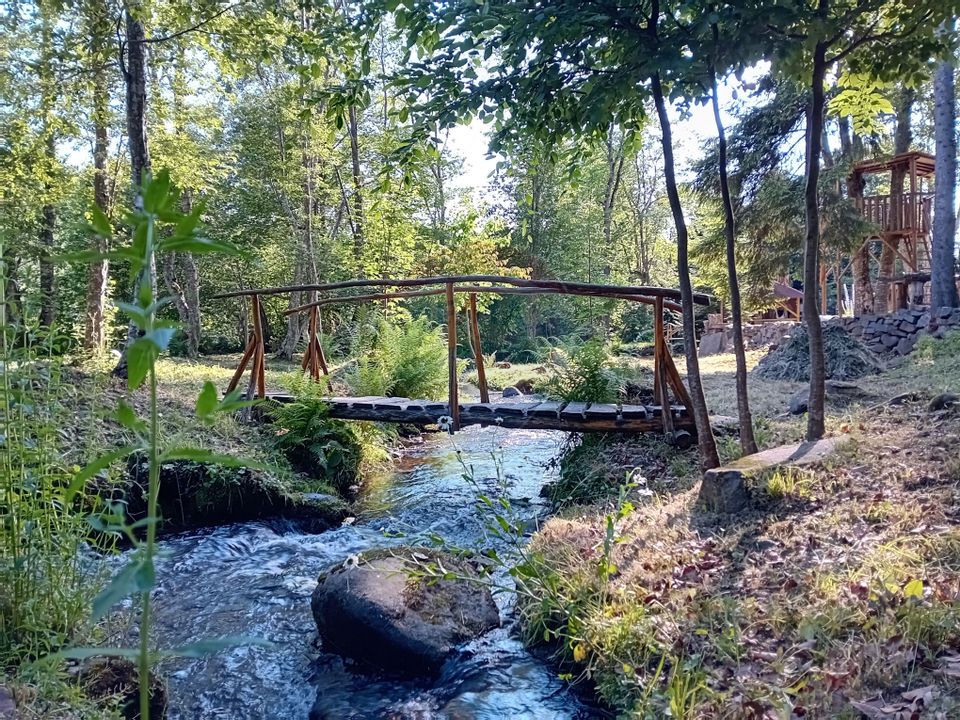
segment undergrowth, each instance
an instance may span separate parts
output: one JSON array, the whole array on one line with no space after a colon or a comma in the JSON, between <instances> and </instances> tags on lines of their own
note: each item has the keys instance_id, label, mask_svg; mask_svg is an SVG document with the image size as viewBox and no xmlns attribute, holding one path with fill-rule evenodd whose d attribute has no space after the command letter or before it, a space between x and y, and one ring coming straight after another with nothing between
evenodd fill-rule
<instances>
[{"instance_id":1,"label":"undergrowth","mask_svg":"<svg viewBox=\"0 0 960 720\"><path fill-rule=\"evenodd\" d=\"M351 380L352 390L356 396L384 396L426 399L438 399L444 396L447 387L448 377L446 341L441 327L433 324L428 318L422 316L418 318L392 323L382 319L377 326L377 333L372 349L359 359L356 371Z\"/></svg>"}]
</instances>

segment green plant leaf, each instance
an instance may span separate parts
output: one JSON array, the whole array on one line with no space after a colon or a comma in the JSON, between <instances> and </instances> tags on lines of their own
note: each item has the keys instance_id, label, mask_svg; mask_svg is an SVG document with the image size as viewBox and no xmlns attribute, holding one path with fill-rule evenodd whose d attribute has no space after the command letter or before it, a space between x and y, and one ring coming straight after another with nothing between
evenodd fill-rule
<instances>
[{"instance_id":1,"label":"green plant leaf","mask_svg":"<svg viewBox=\"0 0 960 720\"><path fill-rule=\"evenodd\" d=\"M172 448L163 452L161 456L161 462L167 462L173 460L186 460L196 462L222 465L228 467L244 467L267 470L269 466L253 460L215 453L209 450L201 448Z\"/></svg>"},{"instance_id":2,"label":"green plant leaf","mask_svg":"<svg viewBox=\"0 0 960 720\"><path fill-rule=\"evenodd\" d=\"M182 647L165 651L161 654L166 657L200 658L218 653L224 650L239 647L257 646L272 649L276 646L265 639L242 636L227 636L225 637L201 640Z\"/></svg>"},{"instance_id":3,"label":"green plant leaf","mask_svg":"<svg viewBox=\"0 0 960 720\"><path fill-rule=\"evenodd\" d=\"M92 616L94 621L98 621L106 615L112 607L125 598L142 589L140 585L141 575L143 571L144 557L137 555L114 575L110 582L94 599L92 605Z\"/></svg>"},{"instance_id":4,"label":"green plant leaf","mask_svg":"<svg viewBox=\"0 0 960 720\"><path fill-rule=\"evenodd\" d=\"M129 455L140 448L136 446L126 446L114 450L98 457L75 474L73 479L64 494L64 503L68 505L72 503L76 495L83 487L87 481L116 461Z\"/></svg>"},{"instance_id":5,"label":"green plant leaf","mask_svg":"<svg viewBox=\"0 0 960 720\"><path fill-rule=\"evenodd\" d=\"M165 207L167 198L170 188L170 178L168 170L162 168L146 185L143 189L143 207L145 212L155 214L159 212Z\"/></svg>"},{"instance_id":6,"label":"green plant leaf","mask_svg":"<svg viewBox=\"0 0 960 720\"><path fill-rule=\"evenodd\" d=\"M918 579L911 579L903 588L903 595L907 598L922 598L924 590L923 582Z\"/></svg>"},{"instance_id":7,"label":"green plant leaf","mask_svg":"<svg viewBox=\"0 0 960 720\"><path fill-rule=\"evenodd\" d=\"M128 388L132 390L141 386L159 354L159 348L149 337L141 337L127 348L127 356Z\"/></svg>"},{"instance_id":8,"label":"green plant leaf","mask_svg":"<svg viewBox=\"0 0 960 720\"><path fill-rule=\"evenodd\" d=\"M209 420L218 408L219 394L214 384L210 381L206 381L200 393L197 398L195 411L198 418L202 420Z\"/></svg>"},{"instance_id":9,"label":"green plant leaf","mask_svg":"<svg viewBox=\"0 0 960 720\"><path fill-rule=\"evenodd\" d=\"M147 428L145 421L139 418L134 409L121 399L115 412L115 416L118 422L124 427L134 431L139 434L145 433Z\"/></svg>"},{"instance_id":10,"label":"green plant leaf","mask_svg":"<svg viewBox=\"0 0 960 720\"><path fill-rule=\"evenodd\" d=\"M93 204L91 208L91 225L97 234L104 238L110 238L112 235L112 227L109 219L103 211L97 204Z\"/></svg>"}]
</instances>

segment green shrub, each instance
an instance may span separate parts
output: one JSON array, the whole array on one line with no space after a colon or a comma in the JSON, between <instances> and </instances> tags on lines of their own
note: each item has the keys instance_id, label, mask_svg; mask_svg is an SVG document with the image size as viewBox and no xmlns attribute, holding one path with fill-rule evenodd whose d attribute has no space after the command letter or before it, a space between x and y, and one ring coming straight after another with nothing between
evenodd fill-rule
<instances>
[{"instance_id":1,"label":"green shrub","mask_svg":"<svg viewBox=\"0 0 960 720\"><path fill-rule=\"evenodd\" d=\"M446 391L448 378L446 341L441 327L433 324L424 316L397 324L381 320L378 326L378 334L372 350L359 360L358 367L351 384L355 394L361 396L386 396L431 399L440 399Z\"/></svg>"},{"instance_id":2,"label":"green shrub","mask_svg":"<svg viewBox=\"0 0 960 720\"><path fill-rule=\"evenodd\" d=\"M386 458L383 433L370 423L348 422L328 418L329 405L323 400L325 386L303 375L287 383L296 400L276 407L271 414L277 429L275 444L286 456L295 470L315 478L332 487L341 494L347 494L351 486L356 484L364 468Z\"/></svg>"},{"instance_id":3,"label":"green shrub","mask_svg":"<svg viewBox=\"0 0 960 720\"><path fill-rule=\"evenodd\" d=\"M546 392L551 398L573 402L615 402L618 396L619 382L609 363L609 356L603 342L596 340L587 340L570 352L557 348L551 354L554 373L546 384Z\"/></svg>"}]
</instances>

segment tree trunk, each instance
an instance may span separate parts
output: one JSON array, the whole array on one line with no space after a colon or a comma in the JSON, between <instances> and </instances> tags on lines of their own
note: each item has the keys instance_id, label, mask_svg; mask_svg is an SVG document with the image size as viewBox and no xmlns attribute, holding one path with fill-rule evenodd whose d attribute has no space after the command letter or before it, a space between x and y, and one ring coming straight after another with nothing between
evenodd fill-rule
<instances>
[{"instance_id":1,"label":"tree trunk","mask_svg":"<svg viewBox=\"0 0 960 720\"><path fill-rule=\"evenodd\" d=\"M752 426L752 418L749 406L747 380L747 369L742 324L742 310L736 259L736 228L734 210L729 184L726 135L720 112L716 71L711 67L712 102L714 118L718 135L719 175L722 201L724 212L724 226L726 245L726 257L729 285L734 351L736 362L736 385L740 442L743 455L753 454L758 450ZM713 29L714 39L716 43L718 31L714 24Z\"/></svg>"},{"instance_id":2,"label":"tree trunk","mask_svg":"<svg viewBox=\"0 0 960 720\"><path fill-rule=\"evenodd\" d=\"M142 190L144 181L151 177L151 166L147 138L146 111L147 95L145 30L142 20L138 14L143 11L141 5L135 0L124 7L126 62L122 69L125 85L127 137L131 161L131 182L134 208L141 211L143 204ZM155 284L154 267L141 269L134 285L133 299L136 304L140 284L146 279ZM127 377L126 348L112 374L118 377ZM127 348L138 338L138 331L132 320L128 325Z\"/></svg>"},{"instance_id":3,"label":"tree trunk","mask_svg":"<svg viewBox=\"0 0 960 720\"><path fill-rule=\"evenodd\" d=\"M818 294L820 229L820 214L818 188L825 105L824 80L827 68L825 43L818 42L814 50L812 80L811 84L812 96L807 118L806 141L805 198L805 216L806 220L804 254L803 318L807 329L809 341L810 380L808 404L808 419L806 435L808 440L816 440L823 436L825 428L825 369L822 328L819 311Z\"/></svg>"},{"instance_id":4,"label":"tree trunk","mask_svg":"<svg viewBox=\"0 0 960 720\"><path fill-rule=\"evenodd\" d=\"M92 117L94 125L94 167L93 188L94 202L105 215L110 216L110 202L107 165L108 151L109 90L105 71L99 66L94 74L92 96ZM84 335L84 348L89 351L103 350L106 341L105 310L108 289L109 263L106 259L91 261L88 271ZM99 4L95 11L97 15L91 19L91 56L94 63L100 64L105 47L105 34L101 34L106 17L104 8ZM95 234L91 241L91 252L104 253L109 250L107 239Z\"/></svg>"},{"instance_id":5,"label":"tree trunk","mask_svg":"<svg viewBox=\"0 0 960 720\"><path fill-rule=\"evenodd\" d=\"M52 258L54 251L56 221L57 217L56 208L51 201L43 205L39 237L40 251L39 266L40 313L39 318L41 326L47 328L52 326L56 318L56 296L54 264ZM48 137L48 156L52 156L53 150L53 135Z\"/></svg>"},{"instance_id":6,"label":"tree trunk","mask_svg":"<svg viewBox=\"0 0 960 720\"><path fill-rule=\"evenodd\" d=\"M39 274L40 308L39 316L40 326L48 328L54 324L56 312L55 281L55 272L52 258L54 248L57 214L53 199L55 187L51 179L45 186L45 200L42 211L38 237L40 251L38 260ZM45 137L44 148L49 173L56 166L56 140L54 135L53 114L57 98L57 89L52 67L54 51L53 44L53 27L48 12L42 12L41 53L39 68L40 93L43 133Z\"/></svg>"},{"instance_id":7,"label":"tree trunk","mask_svg":"<svg viewBox=\"0 0 960 720\"><path fill-rule=\"evenodd\" d=\"M896 250L900 239L893 237L882 243L874 303L874 312L884 314L890 311L889 297L892 278L895 272L897 254ZM895 134L894 139L894 154L909 152L912 141L911 115L916 94L915 89L903 87L897 97ZM898 168L891 172L891 208L898 206L900 202L899 198L902 194L906 170Z\"/></svg>"},{"instance_id":8,"label":"tree trunk","mask_svg":"<svg viewBox=\"0 0 960 720\"><path fill-rule=\"evenodd\" d=\"M358 136L359 132L356 108L351 104L348 109L348 131L350 144L353 191L353 212L354 255L358 270L358 277L363 277L363 253L365 245L363 199L362 195L363 185L359 153L359 145Z\"/></svg>"},{"instance_id":9,"label":"tree trunk","mask_svg":"<svg viewBox=\"0 0 960 720\"><path fill-rule=\"evenodd\" d=\"M934 213L932 233L931 264L931 307L958 307L958 300L956 281L956 259L955 255L956 229L955 203L957 167L955 73L954 61L952 57L939 62L934 77L934 114L936 151Z\"/></svg>"},{"instance_id":10,"label":"tree trunk","mask_svg":"<svg viewBox=\"0 0 960 720\"><path fill-rule=\"evenodd\" d=\"M684 216L675 175L671 128L659 73L650 76L654 100L661 127L666 189L677 233L678 269L681 297L685 354L687 369L687 376L698 439L701 468L705 470L719 466L719 458L711 427L700 375L697 350L692 281L689 270L688 253L688 232Z\"/></svg>"}]
</instances>

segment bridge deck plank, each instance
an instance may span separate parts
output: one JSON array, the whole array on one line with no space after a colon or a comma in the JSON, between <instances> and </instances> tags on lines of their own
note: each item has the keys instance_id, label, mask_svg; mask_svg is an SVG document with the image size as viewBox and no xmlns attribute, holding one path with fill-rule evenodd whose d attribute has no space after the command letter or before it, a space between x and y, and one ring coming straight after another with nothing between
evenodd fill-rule
<instances>
[{"instance_id":1,"label":"bridge deck plank","mask_svg":"<svg viewBox=\"0 0 960 720\"><path fill-rule=\"evenodd\" d=\"M510 428L557 430L572 432L662 432L659 407L626 405L621 408L611 404L594 404L582 402L544 401L525 402L465 403L461 405L461 424L499 425ZM447 403L417 399L365 396L361 397L333 397L328 399L330 417L340 419L432 425L441 417L450 415ZM679 418L675 422L677 429L694 430L692 419L675 406L672 411ZM290 402L295 399L288 393L270 393L267 398L279 402Z\"/></svg>"}]
</instances>

